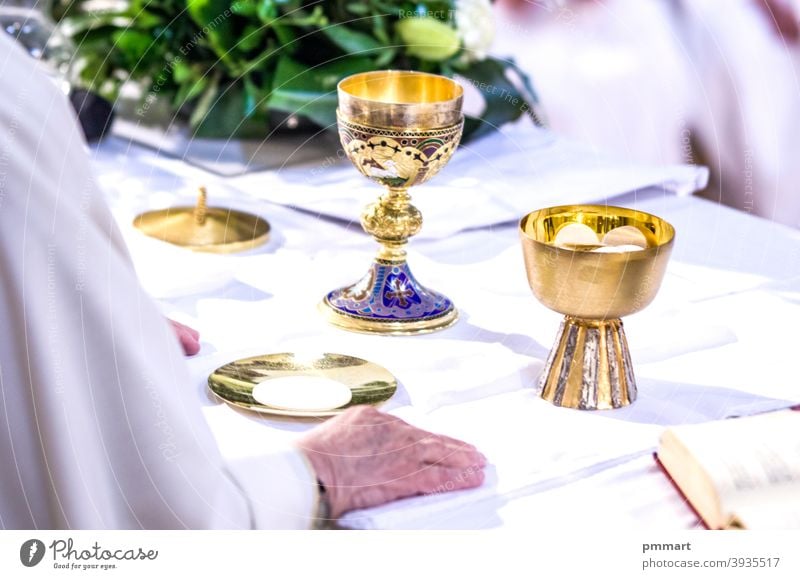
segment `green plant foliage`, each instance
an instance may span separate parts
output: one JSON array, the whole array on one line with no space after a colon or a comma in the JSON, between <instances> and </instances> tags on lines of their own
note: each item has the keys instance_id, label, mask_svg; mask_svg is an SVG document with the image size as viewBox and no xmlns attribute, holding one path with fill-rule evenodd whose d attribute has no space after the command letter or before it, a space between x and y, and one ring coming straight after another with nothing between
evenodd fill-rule
<instances>
[{"instance_id":1,"label":"green plant foliage","mask_svg":"<svg viewBox=\"0 0 800 579\"><path fill-rule=\"evenodd\" d=\"M460 40L457 31L451 26L433 17L419 17L415 18L403 18L397 23L396 28L408 54L424 60L435 62L446 61L458 53L460 48Z\"/></svg>"},{"instance_id":2,"label":"green plant foliage","mask_svg":"<svg viewBox=\"0 0 800 579\"><path fill-rule=\"evenodd\" d=\"M158 99L167 102L176 116L185 119L199 136L221 137L246 136L255 126L264 133L289 115L303 117L322 127L335 126L336 86L341 79L353 73L387 68L420 70L460 77L479 89L486 104L480 119L470 119L468 133L480 135L531 110L536 100L529 81L512 62L493 58L472 61L464 48L453 16L457 6L455 0L423 2L382 0L129 0L123 7L101 12L89 10L88 0L55 0L53 12L78 47L77 67L82 84L115 101L124 83L136 83L141 89L143 105Z\"/></svg>"}]
</instances>

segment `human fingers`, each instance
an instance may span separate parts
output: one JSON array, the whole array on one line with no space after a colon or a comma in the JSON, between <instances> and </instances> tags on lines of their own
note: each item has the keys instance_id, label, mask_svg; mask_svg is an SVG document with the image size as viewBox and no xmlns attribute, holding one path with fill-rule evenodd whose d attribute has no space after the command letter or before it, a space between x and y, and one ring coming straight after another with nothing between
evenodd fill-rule
<instances>
[{"instance_id":1,"label":"human fingers","mask_svg":"<svg viewBox=\"0 0 800 579\"><path fill-rule=\"evenodd\" d=\"M200 349L200 344L198 340L190 334L186 333L180 337L181 344L185 354L188 356L192 356L198 353Z\"/></svg>"},{"instance_id":2,"label":"human fingers","mask_svg":"<svg viewBox=\"0 0 800 579\"><path fill-rule=\"evenodd\" d=\"M457 441L453 442L437 437L428 439L428 440L420 445L419 453L422 461L429 464L436 464L441 466L459 468L465 468L472 466L483 467L486 463L486 459L475 447Z\"/></svg>"},{"instance_id":3,"label":"human fingers","mask_svg":"<svg viewBox=\"0 0 800 579\"><path fill-rule=\"evenodd\" d=\"M389 481L377 482L343 490L346 497L343 502L345 506L337 508L337 516L348 510L371 507L411 496L447 492L477 487L484 483L485 476L481 468L473 466L464 469L460 468L443 467L436 465L426 465L420 469Z\"/></svg>"},{"instance_id":4,"label":"human fingers","mask_svg":"<svg viewBox=\"0 0 800 579\"><path fill-rule=\"evenodd\" d=\"M487 460L484 454L477 447L470 443L457 439L443 435L439 435L447 446L452 449L457 449L470 452L474 455L478 457L476 460L481 466L485 466Z\"/></svg>"},{"instance_id":5,"label":"human fingers","mask_svg":"<svg viewBox=\"0 0 800 579\"><path fill-rule=\"evenodd\" d=\"M191 356L198 353L200 349L199 337L199 333L186 326L170 320L173 329L181 344L183 350L186 355Z\"/></svg>"},{"instance_id":6,"label":"human fingers","mask_svg":"<svg viewBox=\"0 0 800 579\"><path fill-rule=\"evenodd\" d=\"M470 466L465 468L447 467L436 465L427 465L429 466L409 477L402 486L401 493L405 496L410 496L416 494L432 494L472 488L479 486L484 483L485 477L483 469L476 466Z\"/></svg>"},{"instance_id":7,"label":"human fingers","mask_svg":"<svg viewBox=\"0 0 800 579\"><path fill-rule=\"evenodd\" d=\"M453 451L456 450L471 451L480 458L475 461L480 463L480 466L485 466L486 462L486 458L473 444L442 434L434 434L430 433L430 435L440 440Z\"/></svg>"},{"instance_id":8,"label":"human fingers","mask_svg":"<svg viewBox=\"0 0 800 579\"><path fill-rule=\"evenodd\" d=\"M200 339L199 338L199 332L189 326L183 324L179 322L173 320L169 320L172 325L176 331L183 332L187 334L196 340Z\"/></svg>"}]
</instances>

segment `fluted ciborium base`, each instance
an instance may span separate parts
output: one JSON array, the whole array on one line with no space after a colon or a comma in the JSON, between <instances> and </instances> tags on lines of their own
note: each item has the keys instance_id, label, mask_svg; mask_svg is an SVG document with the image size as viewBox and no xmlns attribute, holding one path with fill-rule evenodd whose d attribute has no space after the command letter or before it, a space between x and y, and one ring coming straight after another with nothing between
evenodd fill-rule
<instances>
[{"instance_id":1,"label":"fluted ciborium base","mask_svg":"<svg viewBox=\"0 0 800 579\"><path fill-rule=\"evenodd\" d=\"M538 385L538 392L541 397L558 406L584 410L611 409L629 405L636 399L637 391L628 347L621 319L599 320L589 320L566 316L562 322L555 344L549 356Z\"/></svg>"},{"instance_id":2,"label":"fluted ciborium base","mask_svg":"<svg viewBox=\"0 0 800 579\"><path fill-rule=\"evenodd\" d=\"M375 259L366 275L356 284L329 292L325 297L321 305L322 312L330 323L345 329L358 332L394 335L406 335L432 332L446 328L456 322L458 315L451 300L442 294L424 287L415 279L406 262Z\"/></svg>"}]
</instances>

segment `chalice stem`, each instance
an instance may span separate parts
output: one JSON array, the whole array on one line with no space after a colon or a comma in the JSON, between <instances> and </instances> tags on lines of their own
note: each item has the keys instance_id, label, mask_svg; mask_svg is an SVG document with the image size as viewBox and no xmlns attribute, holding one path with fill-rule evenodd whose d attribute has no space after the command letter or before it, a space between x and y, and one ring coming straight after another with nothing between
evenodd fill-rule
<instances>
[{"instance_id":1,"label":"chalice stem","mask_svg":"<svg viewBox=\"0 0 800 579\"><path fill-rule=\"evenodd\" d=\"M380 197L380 201L384 206L400 213L405 213L411 205L411 196L407 188L397 188L387 187L386 192Z\"/></svg>"},{"instance_id":2,"label":"chalice stem","mask_svg":"<svg viewBox=\"0 0 800 579\"><path fill-rule=\"evenodd\" d=\"M329 292L323 303L324 310L332 323L351 330L389 334L414 334L442 329L457 321L457 312L448 297L419 283L407 264L405 246L408 239L420 231L422 224L422 216L418 209L411 204L407 188L389 187L377 202L366 206L361 218L363 228L379 242L379 249L367 274L357 284Z\"/></svg>"},{"instance_id":3,"label":"chalice stem","mask_svg":"<svg viewBox=\"0 0 800 579\"><path fill-rule=\"evenodd\" d=\"M375 238L380 244L377 256L377 260L395 263L404 263L406 259L405 247L409 238L418 233L422 225L422 216L418 209L411 204L411 198L407 188L387 187L387 191L380 197L378 201L367 206L364 211L361 220L364 230Z\"/></svg>"},{"instance_id":4,"label":"chalice stem","mask_svg":"<svg viewBox=\"0 0 800 579\"><path fill-rule=\"evenodd\" d=\"M538 387L540 396L558 406L591 410L617 408L628 405L636 399L637 391L628 347L621 319L591 320L565 316L541 376Z\"/></svg>"},{"instance_id":5,"label":"chalice stem","mask_svg":"<svg viewBox=\"0 0 800 579\"><path fill-rule=\"evenodd\" d=\"M389 188L386 193L382 195L379 202L389 211L402 215L407 214L413 206L411 204L411 197L407 189ZM396 262L406 262L406 255L405 246L413 232L403 239L382 239L375 237L380 244L378 251L377 258L381 260ZM421 214L420 216L420 226L421 224Z\"/></svg>"}]
</instances>

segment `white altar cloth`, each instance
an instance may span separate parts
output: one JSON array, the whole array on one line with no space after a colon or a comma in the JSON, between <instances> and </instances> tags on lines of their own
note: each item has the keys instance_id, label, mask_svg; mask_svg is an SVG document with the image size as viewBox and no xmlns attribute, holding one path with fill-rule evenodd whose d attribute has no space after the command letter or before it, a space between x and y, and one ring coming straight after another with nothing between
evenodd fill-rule
<instances>
[{"instance_id":1,"label":"white altar cloth","mask_svg":"<svg viewBox=\"0 0 800 579\"><path fill-rule=\"evenodd\" d=\"M652 454L664 425L703 421L784 407L800 401L800 390L795 373L796 344L781 329L800 327L800 232L690 196L676 196L663 186L665 179L607 201L659 214L677 227L676 244L662 289L651 307L625 320L639 388L639 399L628 409L589 413L556 408L537 398L533 389L561 317L540 305L528 290L516 223L492 223L411 241L409 259L418 279L452 297L461 314L459 322L448 330L420 337L381 337L343 332L325 324L315 307L326 291L357 280L367 268L376 244L355 224L268 202L255 188L257 176L250 175L246 191L183 163L138 148L128 149L112 138L94 151L95 168L122 227L145 287L162 300L165 313L200 330L203 346L199 355L188 360L195 380L185 388L201 405L224 456L240 451L243 445L285 444L314 423L275 419L239 412L216 399L206 389L207 374L222 364L245 356L284 351L333 351L366 358L386 366L399 379L398 393L383 408L419 426L465 439L477 445L489 457L487 484L476 490L414 498L345 516L342 525L358 528L523 528L536 525L668 529L692 528L698 523L653 463ZM273 235L265 247L235 256L194 254L143 237L129 225L134 214L148 208L191 203L196 184L208 185L212 203L261 213L272 223ZM575 202L567 190L560 197L529 195L527 211L546 204ZM696 169L681 167L684 191L698 175ZM438 231L449 226L432 213L426 226ZM481 205L471 208L477 214L490 209ZM335 183L323 188L338 195ZM276 177L264 174L265 184Z\"/></svg>"}]
</instances>

